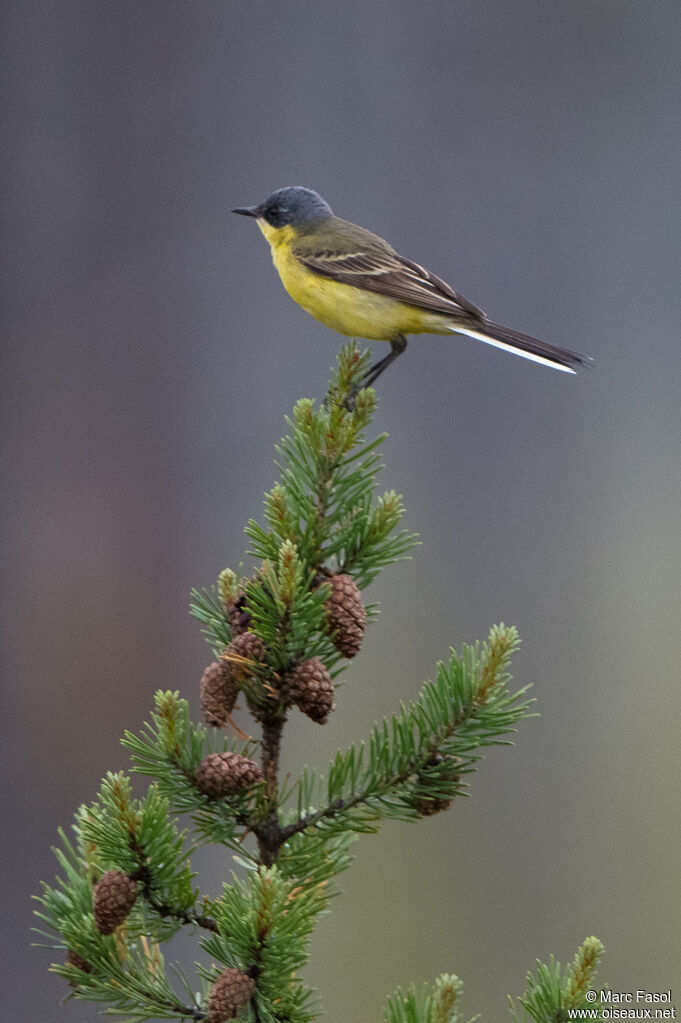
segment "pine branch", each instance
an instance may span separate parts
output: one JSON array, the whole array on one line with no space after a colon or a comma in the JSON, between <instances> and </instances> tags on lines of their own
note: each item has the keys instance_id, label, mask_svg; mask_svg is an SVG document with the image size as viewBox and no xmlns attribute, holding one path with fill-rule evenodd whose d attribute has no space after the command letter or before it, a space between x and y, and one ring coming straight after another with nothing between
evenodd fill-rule
<instances>
[{"instance_id":1,"label":"pine branch","mask_svg":"<svg viewBox=\"0 0 681 1023\"><path fill-rule=\"evenodd\" d=\"M154 875L147 862L143 848L134 848L140 859L140 865L129 876L131 880L140 882L145 901L162 919L171 918L182 924L191 924L213 932L217 932L217 925L214 919L203 914L178 906L174 906L159 897L155 884Z\"/></svg>"},{"instance_id":2,"label":"pine branch","mask_svg":"<svg viewBox=\"0 0 681 1023\"><path fill-rule=\"evenodd\" d=\"M155 696L156 709L138 735L126 730L120 744L130 751L134 772L156 778L159 791L168 801L173 812L191 814L198 835L202 841L218 841L240 851L246 832L251 829L254 821L252 802L248 796L236 794L228 801L211 799L196 784L196 772L205 756L217 752L237 752L246 757L251 757L256 744L231 742L226 739L218 739L215 731L189 722L188 702L180 698L178 692L158 691Z\"/></svg>"},{"instance_id":3,"label":"pine branch","mask_svg":"<svg viewBox=\"0 0 681 1023\"><path fill-rule=\"evenodd\" d=\"M385 1017L386 1023L456 1023L459 1019L459 1004L462 996L463 984L455 975L442 974L436 981L432 991L428 985L419 990L413 984L405 993L399 988L388 1001ZM475 1023L479 1016L470 1018L469 1023Z\"/></svg>"},{"instance_id":4,"label":"pine branch","mask_svg":"<svg viewBox=\"0 0 681 1023\"><path fill-rule=\"evenodd\" d=\"M40 908L36 915L49 929L39 933L53 949L68 953L66 963L52 963L50 969L69 981L74 997L108 1003L109 1011L132 1020L185 1017L201 1021L206 1015L196 1004L188 1005L176 996L166 977L163 958L158 942L151 942L142 934L139 944L122 942L119 935L103 936L96 929L92 913L94 864L92 853L80 830L75 827L75 844L61 831L62 848L54 850L64 874L53 887L43 883L43 894L37 898ZM193 1002L193 993L187 988L189 999Z\"/></svg>"},{"instance_id":5,"label":"pine branch","mask_svg":"<svg viewBox=\"0 0 681 1023\"><path fill-rule=\"evenodd\" d=\"M523 1010L523 1020L531 1019L538 1023L545 1023L549 1020L561 1023L571 1018L570 1012L582 1010L588 1011L590 1019L601 1019L605 1003L587 1000L587 992L594 987L595 974L604 950L601 942L596 937L587 937L579 948L572 963L564 968L551 956L548 964L537 961L536 976L529 971L526 976L527 988L517 1001ZM516 1023L520 1023L518 1010L509 996L511 1014Z\"/></svg>"},{"instance_id":6,"label":"pine branch","mask_svg":"<svg viewBox=\"0 0 681 1023\"><path fill-rule=\"evenodd\" d=\"M316 920L326 908L328 900L325 883L303 886L295 879L285 879L276 868L258 868L244 880L234 879L232 884L224 886L223 893L214 905L218 926L218 934L201 940L202 946L211 959L228 967L237 966L257 980L255 1003L262 1020L308 1020L314 1018L308 1007L310 993L304 989L297 973L307 961L309 941ZM208 982L214 979L213 972L201 971Z\"/></svg>"},{"instance_id":7,"label":"pine branch","mask_svg":"<svg viewBox=\"0 0 681 1023\"><path fill-rule=\"evenodd\" d=\"M380 436L368 442L363 436L376 406L373 390L360 391L352 411L343 402L353 392L367 364L366 354L361 357L353 344L342 350L338 369L325 404L319 409L311 399L300 399L287 423L289 431L277 447L277 464L282 478L265 497L265 526L251 519L245 530L251 542L251 554L263 562L253 577L242 582L253 630L268 646L269 663L274 670L285 670L292 661L320 656L329 671L335 672L340 658L324 629L323 614L324 591L320 584L330 572L350 572L360 588L366 587L383 567L406 558L417 541L415 535L397 528L405 511L401 499L393 490L375 499L375 477L381 465L377 449L386 437ZM192 612L202 625L205 635L218 657L234 637L225 604L216 589L193 592ZM288 593L288 600L282 599L283 558L295 560L298 575Z\"/></svg>"},{"instance_id":8,"label":"pine branch","mask_svg":"<svg viewBox=\"0 0 681 1023\"><path fill-rule=\"evenodd\" d=\"M156 1019L189 1019L197 1021L206 1020L209 1016L199 1005L186 1003L176 995L164 974L163 958L158 947L151 951L147 942L142 942L140 954L130 950L126 951L125 959L118 958L115 953L103 956L91 966L91 973L70 964L52 964L49 970L64 977L71 984L73 997L90 1001L108 1003L107 1013L120 1017L125 1021L140 1021ZM192 993L188 992L189 997L193 1000Z\"/></svg>"},{"instance_id":9,"label":"pine branch","mask_svg":"<svg viewBox=\"0 0 681 1023\"><path fill-rule=\"evenodd\" d=\"M488 643L480 647L465 647L461 658L453 650L448 664L439 663L435 682L426 682L419 698L373 730L367 743L338 754L330 767L324 805L312 813L304 808L314 801L314 792L319 783L309 771L301 782L299 793L299 817L282 828L282 840L312 827L351 828L357 831L372 831L380 819L413 820L423 811L424 800L450 800L462 792L462 776L474 770L480 747L503 743L520 719L529 715L532 701L521 701L527 689L509 694L507 664L520 643L515 629L499 626L491 631Z\"/></svg>"}]
</instances>

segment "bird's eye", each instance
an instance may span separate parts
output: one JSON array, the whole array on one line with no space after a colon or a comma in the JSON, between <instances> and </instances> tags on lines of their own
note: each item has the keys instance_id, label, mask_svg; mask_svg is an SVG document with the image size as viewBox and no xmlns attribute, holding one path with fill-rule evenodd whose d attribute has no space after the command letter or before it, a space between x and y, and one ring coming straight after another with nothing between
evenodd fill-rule
<instances>
[{"instance_id":1,"label":"bird's eye","mask_svg":"<svg viewBox=\"0 0 681 1023\"><path fill-rule=\"evenodd\" d=\"M265 218L272 226L279 227L286 223L287 219L287 208L279 204L273 204L266 209Z\"/></svg>"}]
</instances>

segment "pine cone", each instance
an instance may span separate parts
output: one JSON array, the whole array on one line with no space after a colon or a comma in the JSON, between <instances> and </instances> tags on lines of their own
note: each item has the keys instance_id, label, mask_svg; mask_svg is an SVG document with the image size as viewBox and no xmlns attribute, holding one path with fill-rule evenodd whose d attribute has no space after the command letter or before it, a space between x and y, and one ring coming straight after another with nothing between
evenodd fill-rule
<instances>
[{"instance_id":1,"label":"pine cone","mask_svg":"<svg viewBox=\"0 0 681 1023\"><path fill-rule=\"evenodd\" d=\"M137 883L131 880L127 874L115 869L106 872L100 879L95 888L93 912L96 926L99 932L104 935L111 934L128 916L137 899L138 889Z\"/></svg>"},{"instance_id":2,"label":"pine cone","mask_svg":"<svg viewBox=\"0 0 681 1023\"><path fill-rule=\"evenodd\" d=\"M66 955L65 962L68 965L76 967L86 973L92 972L93 966L77 952L69 948Z\"/></svg>"},{"instance_id":3,"label":"pine cone","mask_svg":"<svg viewBox=\"0 0 681 1023\"><path fill-rule=\"evenodd\" d=\"M260 767L253 761L237 753L227 752L209 754L203 758L196 772L196 785L207 795L217 798L241 792L249 788L263 777Z\"/></svg>"},{"instance_id":4,"label":"pine cone","mask_svg":"<svg viewBox=\"0 0 681 1023\"><path fill-rule=\"evenodd\" d=\"M291 699L300 710L315 722L321 724L325 723L334 707L334 686L330 675L324 664L317 658L301 662L288 677Z\"/></svg>"},{"instance_id":5,"label":"pine cone","mask_svg":"<svg viewBox=\"0 0 681 1023\"><path fill-rule=\"evenodd\" d=\"M349 575L341 573L333 575L327 580L331 585L331 592L326 602L326 617L333 644L340 653L347 658L352 658L357 654L360 648L367 620L366 613L358 587Z\"/></svg>"},{"instance_id":6,"label":"pine cone","mask_svg":"<svg viewBox=\"0 0 681 1023\"><path fill-rule=\"evenodd\" d=\"M222 1023L236 1016L249 1002L255 990L255 981L247 974L236 968L228 968L219 975L212 986L208 1004L208 1023Z\"/></svg>"},{"instance_id":7,"label":"pine cone","mask_svg":"<svg viewBox=\"0 0 681 1023\"><path fill-rule=\"evenodd\" d=\"M241 591L234 602L226 606L227 612L233 637L236 637L244 633L249 629L251 622L251 617L249 613L246 609L246 597L245 592Z\"/></svg>"},{"instance_id":8,"label":"pine cone","mask_svg":"<svg viewBox=\"0 0 681 1023\"><path fill-rule=\"evenodd\" d=\"M205 719L208 724L216 727L224 725L235 704L237 693L237 688L230 668L227 664L220 662L214 662L205 669L200 684L200 698Z\"/></svg>"},{"instance_id":9,"label":"pine cone","mask_svg":"<svg viewBox=\"0 0 681 1023\"><path fill-rule=\"evenodd\" d=\"M453 798L449 799L445 798L430 798L423 796L416 802L416 807L421 817L428 817L448 809L453 802ZM439 753L435 753L429 762L430 765L439 764L446 760L451 762L451 767L444 776L449 780L460 782L461 775L456 771L460 762L460 758L451 756L445 757Z\"/></svg>"},{"instance_id":10,"label":"pine cone","mask_svg":"<svg viewBox=\"0 0 681 1023\"><path fill-rule=\"evenodd\" d=\"M265 647L263 641L253 633L245 631L233 639L222 655L223 660L236 686L254 674L252 666L245 662L264 662L265 656Z\"/></svg>"},{"instance_id":11,"label":"pine cone","mask_svg":"<svg viewBox=\"0 0 681 1023\"><path fill-rule=\"evenodd\" d=\"M454 800L440 799L432 799L424 797L418 801L417 806L418 813L422 817L428 817L448 809Z\"/></svg>"},{"instance_id":12,"label":"pine cone","mask_svg":"<svg viewBox=\"0 0 681 1023\"><path fill-rule=\"evenodd\" d=\"M265 658L265 645L261 639L251 632L247 631L235 637L223 653L222 657L238 687L243 688L248 706L255 718L260 721L264 720L269 702L268 698L269 694L267 687L258 683L258 665L264 666Z\"/></svg>"}]
</instances>

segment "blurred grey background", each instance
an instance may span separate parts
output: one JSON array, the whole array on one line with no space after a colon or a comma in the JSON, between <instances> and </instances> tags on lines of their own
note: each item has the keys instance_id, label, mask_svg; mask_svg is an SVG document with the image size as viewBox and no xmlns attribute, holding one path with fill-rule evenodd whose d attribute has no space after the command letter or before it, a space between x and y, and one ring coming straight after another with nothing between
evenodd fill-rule
<instances>
[{"instance_id":1,"label":"blurred grey background","mask_svg":"<svg viewBox=\"0 0 681 1023\"><path fill-rule=\"evenodd\" d=\"M289 183L313 186L344 216L383 234L400 251L439 273L498 321L594 356L596 369L572 378L466 340L420 337L381 382L377 429L389 431L382 484L404 493L408 525L423 537L413 562L387 570L369 592L384 612L350 671L328 727L291 718L285 766L320 765L415 692L451 645L482 638L496 621L517 624L524 641L515 681L533 683L541 716L523 725L515 748L492 750L474 781L471 799L416 827L392 826L357 843L357 862L317 933L306 978L319 988L328 1021L380 1020L385 996L398 986L453 970L465 980L465 1012L506 1019L505 995L520 992L537 956L569 960L585 935L597 934L608 948L600 976L619 991L674 989L680 1006L679 726L681 359L679 340L681 12L678 2L643 4L613 0L463 0L456 2L40 2L25 0L4 7L3 64L5 78L3 367L3 681L4 1011L11 1020L94 1020L96 1006L59 1002L66 986L47 972L49 953L30 949L31 893L56 872L50 846L79 803L93 798L104 771L126 767L118 736L146 720L157 687L180 688L198 711L197 682L210 656L187 608L189 591L244 557L243 526L275 479L271 456L286 414L300 395L322 396L339 338L300 311L283 292L257 227L227 212ZM214 893L229 866L223 855L200 857L201 885Z\"/></svg>"}]
</instances>

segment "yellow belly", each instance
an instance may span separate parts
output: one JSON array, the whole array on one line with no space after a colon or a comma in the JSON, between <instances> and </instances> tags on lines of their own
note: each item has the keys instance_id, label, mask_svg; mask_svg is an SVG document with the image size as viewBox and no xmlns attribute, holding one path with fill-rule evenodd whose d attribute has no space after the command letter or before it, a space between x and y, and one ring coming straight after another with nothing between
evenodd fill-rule
<instances>
[{"instance_id":1,"label":"yellow belly","mask_svg":"<svg viewBox=\"0 0 681 1023\"><path fill-rule=\"evenodd\" d=\"M305 269L291 253L284 239L277 238L275 242L269 237L274 264L289 295L314 318L339 333L350 336L389 341L399 335L418 333L450 333L451 327L447 317L394 299L322 277Z\"/></svg>"}]
</instances>

